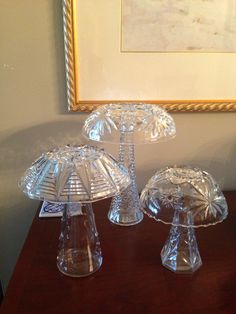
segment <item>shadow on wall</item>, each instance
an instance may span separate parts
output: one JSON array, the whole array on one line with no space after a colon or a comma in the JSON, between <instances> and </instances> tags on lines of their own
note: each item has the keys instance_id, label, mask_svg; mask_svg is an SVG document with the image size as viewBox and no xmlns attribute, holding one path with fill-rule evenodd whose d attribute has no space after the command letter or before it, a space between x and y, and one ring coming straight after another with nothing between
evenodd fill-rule
<instances>
[{"instance_id":1,"label":"shadow on wall","mask_svg":"<svg viewBox=\"0 0 236 314\"><path fill-rule=\"evenodd\" d=\"M59 121L38 125L27 129L21 130L2 140L0 144L0 178L1 176L0 185L0 252L0 276L5 290L12 273L16 260L28 231L33 217L38 206L38 201L29 200L18 188L18 182L23 173L42 152L47 151L56 146L60 146L66 144L81 144L87 141L80 136L83 120L83 116L77 116L76 121Z\"/></svg>"},{"instance_id":2,"label":"shadow on wall","mask_svg":"<svg viewBox=\"0 0 236 314\"><path fill-rule=\"evenodd\" d=\"M167 166L180 165L190 165L198 167L210 173L216 180L222 189L227 190L232 190L236 185L236 145L231 144L235 142L234 138L220 139L214 140L216 141L211 140L196 147L186 147L183 153L177 150L178 146L182 147L183 143L172 143L170 142L161 144L149 145L137 147L136 155L137 165L137 179L140 192L151 177L159 170ZM140 157L145 150L145 159Z\"/></svg>"},{"instance_id":3,"label":"shadow on wall","mask_svg":"<svg viewBox=\"0 0 236 314\"><path fill-rule=\"evenodd\" d=\"M19 169L20 166L23 170L27 166L43 152L47 151L55 147L61 146L69 143L72 144L76 144L87 143L86 139L80 135L83 123L83 119L79 119L79 115L77 121L57 121L39 125L19 131L9 137L4 139L1 143L1 150L0 160L1 166L0 171L12 170L12 167Z\"/></svg>"},{"instance_id":4,"label":"shadow on wall","mask_svg":"<svg viewBox=\"0 0 236 314\"><path fill-rule=\"evenodd\" d=\"M216 141L211 141L211 142L201 146L199 150L197 155L196 155L190 160L190 164L192 164L210 173L214 177L216 181L220 186L222 190L233 190L236 185L236 145L231 144L235 142L233 138L226 141L224 139L224 145L220 144L220 139ZM203 159L202 156L206 156L207 150L209 159Z\"/></svg>"}]
</instances>

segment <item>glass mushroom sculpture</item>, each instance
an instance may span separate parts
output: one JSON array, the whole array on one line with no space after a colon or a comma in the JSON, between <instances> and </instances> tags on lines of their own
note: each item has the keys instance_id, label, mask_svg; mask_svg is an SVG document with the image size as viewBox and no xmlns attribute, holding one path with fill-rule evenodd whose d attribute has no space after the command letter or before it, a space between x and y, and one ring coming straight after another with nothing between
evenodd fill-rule
<instances>
[{"instance_id":1,"label":"glass mushroom sculpture","mask_svg":"<svg viewBox=\"0 0 236 314\"><path fill-rule=\"evenodd\" d=\"M140 201L137 187L136 176L135 163L134 144L140 144L155 143L167 140L175 136L176 132L174 121L170 115L163 109L156 105L146 104L125 104L112 104L101 106L90 114L84 124L82 134L87 138L94 141L116 143L120 143L119 156L118 161L128 169L131 180L131 184L127 190L118 196L114 197L108 215L109 220L114 223L123 226L129 226L139 223L143 218L143 214L140 208Z\"/></svg>"},{"instance_id":2,"label":"glass mushroom sculpture","mask_svg":"<svg viewBox=\"0 0 236 314\"><path fill-rule=\"evenodd\" d=\"M121 165L110 155L103 150L87 145L83 145L75 147L67 146L42 154L32 165L26 172L20 182L20 187L27 196L34 199L45 200L51 202L65 203L63 215L61 222L61 231L59 239L59 249L57 259L57 266L62 273L71 276L80 277L89 275L97 270L102 264L102 255L91 203L106 198L111 197L119 193L129 185L130 181L127 170Z\"/></svg>"},{"instance_id":3,"label":"glass mushroom sculpture","mask_svg":"<svg viewBox=\"0 0 236 314\"><path fill-rule=\"evenodd\" d=\"M175 272L195 272L202 264L201 256L199 252L194 230L195 227L208 226L214 225L224 220L227 216L228 210L225 198L219 187L210 174L197 168L191 167L180 167L176 166L166 168L158 171L149 181L141 194L141 203L142 209L148 216L164 223L172 225L168 238L161 252L162 264L167 268Z\"/></svg>"}]
</instances>

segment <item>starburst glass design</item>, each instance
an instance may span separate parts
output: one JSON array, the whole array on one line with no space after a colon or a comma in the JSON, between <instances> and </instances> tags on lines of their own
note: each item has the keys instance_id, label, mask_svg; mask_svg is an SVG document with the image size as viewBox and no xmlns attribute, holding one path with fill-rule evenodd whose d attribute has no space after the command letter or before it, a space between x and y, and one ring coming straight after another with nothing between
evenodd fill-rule
<instances>
[{"instance_id":1,"label":"starburst glass design","mask_svg":"<svg viewBox=\"0 0 236 314\"><path fill-rule=\"evenodd\" d=\"M168 167L160 170L150 179L141 195L142 206L144 211L153 218L168 224L173 224L173 217L176 210L180 211L181 219L178 223L184 227L189 226L190 223L195 227L205 226L218 223L222 221L226 218L228 213L227 206L224 195L215 181L210 174L195 167L180 167L177 166L173 167ZM187 214L192 216L191 222L186 222L186 218Z\"/></svg>"},{"instance_id":2,"label":"starburst glass design","mask_svg":"<svg viewBox=\"0 0 236 314\"><path fill-rule=\"evenodd\" d=\"M194 227L207 226L213 225L223 221L227 217L228 211L226 200L222 192L214 179L210 174L195 167L176 167L168 167L160 170L151 178L142 192L141 197L141 206L143 211L150 217L167 224L171 224L172 226L169 236L161 253L162 262L164 266L176 272L193 272L202 264L194 232Z\"/></svg>"},{"instance_id":3,"label":"starburst glass design","mask_svg":"<svg viewBox=\"0 0 236 314\"><path fill-rule=\"evenodd\" d=\"M159 199L161 203L164 207L171 208L176 208L177 206L180 208L182 208L183 193L182 193L181 189L177 186L171 189L159 189L158 194Z\"/></svg>"},{"instance_id":4,"label":"starburst glass design","mask_svg":"<svg viewBox=\"0 0 236 314\"><path fill-rule=\"evenodd\" d=\"M120 142L120 132L131 133L123 139L123 144L154 143L174 137L176 133L175 125L172 117L162 108L156 105L146 104L110 104L102 106L92 112L86 120L82 132L84 136L92 140L102 142Z\"/></svg>"},{"instance_id":5,"label":"starburst glass design","mask_svg":"<svg viewBox=\"0 0 236 314\"><path fill-rule=\"evenodd\" d=\"M174 137L176 132L174 121L170 115L163 109L155 105L147 104L130 104L112 104L101 106L90 114L86 120L83 127L83 135L93 141L108 142L113 142L120 143L119 158L120 163L128 169L131 180L131 185L127 190L113 200L108 216L111 222L124 226L134 225L140 222L143 218L143 214L140 208L140 202L138 194L135 170L135 164L134 145L138 144L153 143L167 140Z\"/></svg>"},{"instance_id":6,"label":"starburst glass design","mask_svg":"<svg viewBox=\"0 0 236 314\"><path fill-rule=\"evenodd\" d=\"M106 198L111 197L120 193L130 185L130 180L127 169L121 165L110 155L101 149L86 145L79 146L67 146L42 154L25 173L20 182L20 186L24 193L32 198L58 203L64 203L63 215L61 221L61 232L59 238L59 248L57 258L57 264L58 268L63 274L74 277L81 277L89 275L99 269L102 263L102 254L91 203Z\"/></svg>"}]
</instances>

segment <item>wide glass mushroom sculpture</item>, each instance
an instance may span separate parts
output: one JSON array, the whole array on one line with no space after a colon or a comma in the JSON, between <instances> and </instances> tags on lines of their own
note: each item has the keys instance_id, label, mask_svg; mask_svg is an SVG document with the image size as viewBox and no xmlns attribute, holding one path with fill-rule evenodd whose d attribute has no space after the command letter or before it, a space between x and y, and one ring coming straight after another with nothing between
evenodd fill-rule
<instances>
[{"instance_id":1,"label":"wide glass mushroom sculpture","mask_svg":"<svg viewBox=\"0 0 236 314\"><path fill-rule=\"evenodd\" d=\"M143 218L143 214L140 208L140 201L137 186L136 177L135 162L134 145L139 144L149 144L167 140L175 136L176 132L174 120L165 110L156 105L146 104L111 104L100 106L89 115L84 124L82 134L87 138L94 141L113 143L118 143L120 144L118 161L128 169L131 180L131 184L127 190L118 196L114 197L108 215L110 222L123 226L128 226L138 224Z\"/></svg>"},{"instance_id":2,"label":"wide glass mushroom sculpture","mask_svg":"<svg viewBox=\"0 0 236 314\"><path fill-rule=\"evenodd\" d=\"M141 194L141 203L142 209L148 216L166 224L172 225L168 238L161 252L161 257L162 263L165 267L174 272L195 272L202 264L201 256L199 252L194 230L195 227L210 226L222 222L227 216L228 210L226 201L224 196L218 185L210 174L197 168L189 167L175 166L159 170L149 181Z\"/></svg>"},{"instance_id":3,"label":"wide glass mushroom sculpture","mask_svg":"<svg viewBox=\"0 0 236 314\"><path fill-rule=\"evenodd\" d=\"M61 222L61 231L59 239L59 249L57 257L57 265L59 269L63 274L76 277L80 277L89 275L97 270L102 265L102 254L91 203L103 199L111 197L119 193L130 184L130 179L127 170L121 165L110 155L101 149L86 145L72 147L68 146L62 147L43 154L39 157L25 173L20 182L20 186L24 193L30 198L57 203L65 203L64 210Z\"/></svg>"}]
</instances>

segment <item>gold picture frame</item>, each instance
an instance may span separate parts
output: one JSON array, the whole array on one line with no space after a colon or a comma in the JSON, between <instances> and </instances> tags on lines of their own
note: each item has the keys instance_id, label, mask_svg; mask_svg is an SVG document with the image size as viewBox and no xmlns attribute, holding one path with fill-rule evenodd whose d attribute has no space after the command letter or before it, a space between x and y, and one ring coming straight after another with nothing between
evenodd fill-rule
<instances>
[{"instance_id":1,"label":"gold picture frame","mask_svg":"<svg viewBox=\"0 0 236 314\"><path fill-rule=\"evenodd\" d=\"M74 112L80 111L85 112L90 112L100 105L110 103L148 103L160 105L170 112L231 112L236 111L236 99L202 100L133 100L117 99L101 100L103 99L95 100L80 100L79 82L78 51L78 29L76 11L76 7L78 0L63 0L63 14L64 36L65 57L66 77L66 86L67 92L68 110Z\"/></svg>"}]
</instances>

